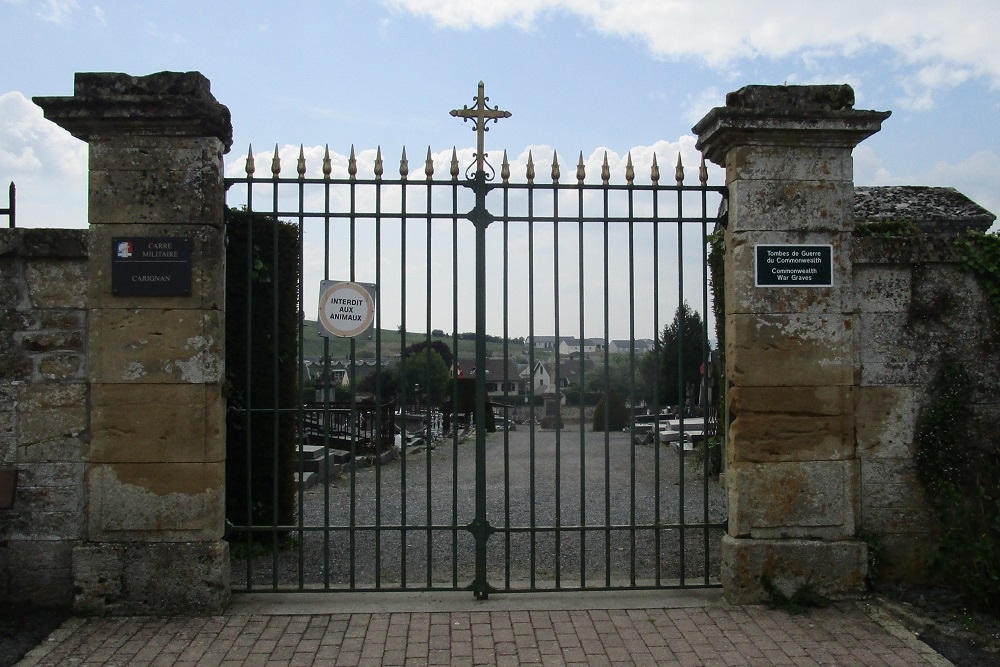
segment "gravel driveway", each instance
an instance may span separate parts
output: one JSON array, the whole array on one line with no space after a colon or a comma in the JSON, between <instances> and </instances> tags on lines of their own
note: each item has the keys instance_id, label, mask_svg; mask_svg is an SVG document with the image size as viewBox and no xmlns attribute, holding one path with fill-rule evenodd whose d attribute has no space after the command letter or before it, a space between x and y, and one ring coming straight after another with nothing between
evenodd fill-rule
<instances>
[{"instance_id":1,"label":"gravel driveway","mask_svg":"<svg viewBox=\"0 0 1000 667\"><path fill-rule=\"evenodd\" d=\"M704 528L706 496L708 523L719 523L726 517L725 494L715 480L703 481L700 470L689 459L684 467L684 500L681 504L681 474L676 446L631 445L628 433L582 433L574 427L557 432L523 428L515 432L489 434L486 447L488 524L495 530L487 542L488 581L493 587L506 589L673 584L680 578L682 550L686 582L704 583L706 575L713 583L719 576L718 544L722 528ZM466 528L475 518L475 441L474 436L456 445L448 438L432 449L412 452L386 465L349 472L303 494L303 533L292 532L293 544L275 556L269 552L254 554L250 569L254 588L278 586L288 587L465 587L474 577L475 541ZM238 590L247 587L246 558L233 558L233 584ZM349 525L365 528L355 531L353 545ZM679 530L682 505L685 530ZM374 529L378 517L381 530Z\"/></svg>"}]
</instances>

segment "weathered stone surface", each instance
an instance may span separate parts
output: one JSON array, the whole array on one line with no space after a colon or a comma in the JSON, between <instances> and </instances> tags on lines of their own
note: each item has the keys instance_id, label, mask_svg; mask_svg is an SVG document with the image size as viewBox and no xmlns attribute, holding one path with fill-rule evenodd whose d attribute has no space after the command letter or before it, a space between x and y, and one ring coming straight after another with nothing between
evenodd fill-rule
<instances>
[{"instance_id":1,"label":"weathered stone surface","mask_svg":"<svg viewBox=\"0 0 1000 667\"><path fill-rule=\"evenodd\" d=\"M800 234L811 232L849 232L853 224L849 213L852 191L850 182L836 181L809 181L803 182L772 180L741 180L732 182L729 191L729 230L734 232L757 231L785 231L785 243L795 242Z\"/></svg>"},{"instance_id":2,"label":"weathered stone surface","mask_svg":"<svg viewBox=\"0 0 1000 667\"><path fill-rule=\"evenodd\" d=\"M58 606L67 607L71 605L73 596L72 551L79 542L68 540L12 540L8 545L8 562L11 571L17 574L11 578L7 598L12 603L27 603L44 606Z\"/></svg>"},{"instance_id":3,"label":"weathered stone surface","mask_svg":"<svg viewBox=\"0 0 1000 667\"><path fill-rule=\"evenodd\" d=\"M90 380L95 383L216 383L221 381L224 363L223 355L224 327L221 311L186 310L124 309L118 310L104 309L92 311L89 341Z\"/></svg>"},{"instance_id":4,"label":"weathered stone surface","mask_svg":"<svg viewBox=\"0 0 1000 667\"><path fill-rule=\"evenodd\" d=\"M0 230L0 257L9 256L51 258L65 258L86 259L87 255L86 241L88 230L80 229L9 228Z\"/></svg>"},{"instance_id":5,"label":"weathered stone surface","mask_svg":"<svg viewBox=\"0 0 1000 667\"><path fill-rule=\"evenodd\" d=\"M726 317L726 347L727 375L731 384L737 386L836 386L853 384L854 350L850 319L837 314L807 313L803 314L731 314Z\"/></svg>"},{"instance_id":6,"label":"weathered stone surface","mask_svg":"<svg viewBox=\"0 0 1000 667\"><path fill-rule=\"evenodd\" d=\"M16 511L10 523L8 534L11 540L41 541L72 540L79 540L84 538L84 525L81 520L81 511L29 511L25 509Z\"/></svg>"},{"instance_id":7,"label":"weathered stone surface","mask_svg":"<svg viewBox=\"0 0 1000 667\"><path fill-rule=\"evenodd\" d=\"M30 384L19 387L20 431L21 445L29 450L33 445L78 438L87 431L87 387L82 384Z\"/></svg>"},{"instance_id":8,"label":"weathered stone surface","mask_svg":"<svg viewBox=\"0 0 1000 667\"><path fill-rule=\"evenodd\" d=\"M19 263L13 258L0 258L0 308L4 311L12 311L21 307L25 291Z\"/></svg>"},{"instance_id":9,"label":"weathered stone surface","mask_svg":"<svg viewBox=\"0 0 1000 667\"><path fill-rule=\"evenodd\" d=\"M836 540L849 538L855 535L858 497L858 471L857 460L760 463L733 462L727 470L727 484L729 492L729 533L734 536L770 539L797 538Z\"/></svg>"},{"instance_id":10,"label":"weathered stone surface","mask_svg":"<svg viewBox=\"0 0 1000 667\"><path fill-rule=\"evenodd\" d=\"M936 529L936 519L927 502L923 486L918 480L913 458L893 458L864 459L860 461L862 498L861 505L863 531L877 535L916 533L933 533Z\"/></svg>"},{"instance_id":11,"label":"weathered stone surface","mask_svg":"<svg viewBox=\"0 0 1000 667\"><path fill-rule=\"evenodd\" d=\"M43 259L39 258L26 264L24 274L30 300L33 307L41 309L62 308L80 309L86 307L87 279L87 262L78 260Z\"/></svg>"},{"instance_id":12,"label":"weathered stone surface","mask_svg":"<svg viewBox=\"0 0 1000 667\"><path fill-rule=\"evenodd\" d=\"M759 462L842 460L853 458L855 453L853 399L851 387L756 387L734 386L729 389L729 409L735 416L729 427L732 449L732 460Z\"/></svg>"},{"instance_id":13,"label":"weathered stone surface","mask_svg":"<svg viewBox=\"0 0 1000 667\"><path fill-rule=\"evenodd\" d=\"M849 94L850 86L748 86L727 96L727 106L713 108L692 130L699 137L696 146L712 162L725 167L730 149L748 146L813 146L849 149L880 129L882 121L889 117L890 112L853 110L853 93Z\"/></svg>"},{"instance_id":14,"label":"weathered stone surface","mask_svg":"<svg viewBox=\"0 0 1000 667\"><path fill-rule=\"evenodd\" d=\"M882 186L878 187L859 187L855 189L854 216L857 221L910 220L919 232L957 234L970 229L985 231L997 217L953 188L916 186Z\"/></svg>"},{"instance_id":15,"label":"weathered stone surface","mask_svg":"<svg viewBox=\"0 0 1000 667\"><path fill-rule=\"evenodd\" d=\"M35 356L35 379L47 381L65 381L82 380L86 378L86 357L83 353L63 352L40 354Z\"/></svg>"},{"instance_id":16,"label":"weathered stone surface","mask_svg":"<svg viewBox=\"0 0 1000 667\"><path fill-rule=\"evenodd\" d=\"M864 593L867 573L867 544L853 540L823 541L788 539L741 539L726 535L721 542L721 565L723 589L727 601L733 604L752 604L764 602L768 597L761 584L761 577L765 576L788 597L808 583L819 593L833 597Z\"/></svg>"},{"instance_id":17,"label":"weathered stone surface","mask_svg":"<svg viewBox=\"0 0 1000 667\"><path fill-rule=\"evenodd\" d=\"M119 135L188 136L218 137L227 150L232 142L232 126L229 110L211 95L209 81L199 72L164 72L138 77L120 73L76 73L73 97L34 97L33 101L42 108L46 117L82 140L95 143L102 137Z\"/></svg>"},{"instance_id":18,"label":"weathered stone surface","mask_svg":"<svg viewBox=\"0 0 1000 667\"><path fill-rule=\"evenodd\" d=\"M56 350L82 350L84 346L83 331L53 331L36 331L26 332L15 337L27 352L46 352Z\"/></svg>"},{"instance_id":19,"label":"weathered stone surface","mask_svg":"<svg viewBox=\"0 0 1000 667\"><path fill-rule=\"evenodd\" d=\"M854 279L849 287L853 295L850 310L865 313L899 313L907 311L911 296L911 271L909 267L889 265L865 265L854 263Z\"/></svg>"},{"instance_id":20,"label":"weathered stone surface","mask_svg":"<svg viewBox=\"0 0 1000 667\"><path fill-rule=\"evenodd\" d=\"M91 308L150 308L161 309L184 308L223 309L225 301L225 278L219 268L224 265L225 253L225 234L221 227L192 224L130 225L126 228L118 225L96 225L91 235L91 253L96 259L91 268L88 301ZM111 258L113 238L123 236L145 237L187 237L193 240L192 254L191 295L186 297L125 297L112 294L111 283Z\"/></svg>"},{"instance_id":21,"label":"weathered stone surface","mask_svg":"<svg viewBox=\"0 0 1000 667\"><path fill-rule=\"evenodd\" d=\"M775 287L755 287L756 269L756 245L761 244L788 244L787 237L779 232L729 232L726 239L727 251L725 278L727 311L731 313L818 313L839 314L849 310L850 278L849 249L843 246L851 240L848 234L828 234L804 233L796 237L795 244L832 245L833 287L806 287L790 285Z\"/></svg>"},{"instance_id":22,"label":"weathered stone surface","mask_svg":"<svg viewBox=\"0 0 1000 667\"><path fill-rule=\"evenodd\" d=\"M89 538L98 541L119 541L142 540L153 542L220 539L222 535L224 516L224 463L116 463L112 464L92 464L88 474L88 488L90 501Z\"/></svg>"},{"instance_id":23,"label":"weathered stone surface","mask_svg":"<svg viewBox=\"0 0 1000 667\"><path fill-rule=\"evenodd\" d=\"M877 535L878 543L881 549L881 560L878 575L879 581L891 584L904 584L910 586L933 582L935 577L927 565L937 548L937 542L934 536L928 533L916 533L886 534Z\"/></svg>"},{"instance_id":24,"label":"weathered stone surface","mask_svg":"<svg viewBox=\"0 0 1000 667\"><path fill-rule=\"evenodd\" d=\"M81 613L119 615L176 614L220 614L228 604L230 593L230 567L227 543L222 541L148 544L138 542L90 544L74 549L75 612Z\"/></svg>"},{"instance_id":25,"label":"weathered stone surface","mask_svg":"<svg viewBox=\"0 0 1000 667\"><path fill-rule=\"evenodd\" d=\"M918 386L892 386L862 386L856 388L856 420L857 450L859 458L881 458L904 459L912 456L914 428L924 391Z\"/></svg>"},{"instance_id":26,"label":"weathered stone surface","mask_svg":"<svg viewBox=\"0 0 1000 667\"><path fill-rule=\"evenodd\" d=\"M157 170L165 172L194 171L207 175L216 174L220 182L223 177L222 144L214 137L186 137L121 135L105 138L92 144L89 151L89 168L94 171L117 171L136 172Z\"/></svg>"},{"instance_id":27,"label":"weathered stone surface","mask_svg":"<svg viewBox=\"0 0 1000 667\"><path fill-rule=\"evenodd\" d=\"M91 429L92 436L91 461L95 463L115 462L138 463L223 461L225 455L224 431L225 427L224 406L217 386L196 384L137 385L127 384L93 384L92 388Z\"/></svg>"},{"instance_id":28,"label":"weathered stone surface","mask_svg":"<svg viewBox=\"0 0 1000 667\"><path fill-rule=\"evenodd\" d=\"M145 171L110 171L90 172L90 224L178 224L188 221L193 224L222 224L222 181L218 174L201 172L149 170Z\"/></svg>"},{"instance_id":29,"label":"weathered stone surface","mask_svg":"<svg viewBox=\"0 0 1000 667\"><path fill-rule=\"evenodd\" d=\"M736 181L755 180L796 181L800 182L817 181L841 181L849 183L853 181L853 161L850 154L841 149L807 146L741 147L737 146L731 149L727 159L726 178L728 184Z\"/></svg>"}]
</instances>

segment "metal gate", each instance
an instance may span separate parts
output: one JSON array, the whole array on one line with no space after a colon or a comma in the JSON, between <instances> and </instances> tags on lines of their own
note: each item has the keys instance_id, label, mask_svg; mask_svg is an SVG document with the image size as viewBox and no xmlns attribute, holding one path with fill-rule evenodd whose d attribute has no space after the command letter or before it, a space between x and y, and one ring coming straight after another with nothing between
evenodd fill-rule
<instances>
[{"instance_id":1,"label":"metal gate","mask_svg":"<svg viewBox=\"0 0 1000 667\"><path fill-rule=\"evenodd\" d=\"M536 165L530 151L521 166L511 165L505 151L497 174L484 151L485 124L511 115L489 106L481 85L473 107L451 112L474 124L477 150L427 154L421 176L413 180L404 148L397 177L387 178L381 151L312 157L313 174L300 146L295 177L284 177L276 146L269 175L258 175L251 148L244 177L227 179L228 522L235 590L301 591L467 589L481 599L496 591L689 587L718 585L718 541L725 527L725 496L710 468L715 419L706 241L726 193L723 187L709 186L703 161L697 185L686 185L679 156L673 185L661 183L656 155L643 156L649 178L636 178L632 155L616 169L606 154L589 168L600 173L600 183L587 183L588 165L581 152L572 181L564 184L557 155ZM358 338L317 337L321 280L373 285L373 328ZM693 371L683 361L694 352L701 366ZM536 179L536 168L550 171L547 180Z\"/></svg>"}]
</instances>

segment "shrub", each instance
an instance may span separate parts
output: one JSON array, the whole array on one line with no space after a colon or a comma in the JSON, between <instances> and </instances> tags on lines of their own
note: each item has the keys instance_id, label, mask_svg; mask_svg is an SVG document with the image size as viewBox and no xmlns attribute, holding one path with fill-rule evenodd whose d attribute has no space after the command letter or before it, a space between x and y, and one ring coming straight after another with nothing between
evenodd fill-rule
<instances>
[{"instance_id":1,"label":"shrub","mask_svg":"<svg viewBox=\"0 0 1000 667\"><path fill-rule=\"evenodd\" d=\"M593 420L593 430L604 432L622 430L630 425L629 410L624 399L612 388L599 403L595 409Z\"/></svg>"},{"instance_id":2,"label":"shrub","mask_svg":"<svg viewBox=\"0 0 1000 667\"><path fill-rule=\"evenodd\" d=\"M270 216L231 210L227 217L226 276L226 352L227 414L226 515L233 525L293 524L294 520L294 467L297 436L296 411L301 395L298 389L299 273L299 230L294 224L281 222Z\"/></svg>"}]
</instances>

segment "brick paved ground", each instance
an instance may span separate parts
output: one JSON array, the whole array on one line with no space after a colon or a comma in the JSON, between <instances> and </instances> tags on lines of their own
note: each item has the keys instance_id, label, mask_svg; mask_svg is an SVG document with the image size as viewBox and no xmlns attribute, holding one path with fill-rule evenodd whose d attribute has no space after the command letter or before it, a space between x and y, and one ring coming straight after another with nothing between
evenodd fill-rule
<instances>
[{"instance_id":1,"label":"brick paved ground","mask_svg":"<svg viewBox=\"0 0 1000 667\"><path fill-rule=\"evenodd\" d=\"M852 604L846 603L796 616L760 607L715 606L703 608L562 611L489 611L368 614L256 615L243 614L205 618L133 618L73 619L24 660L18 666L235 667L402 665L705 665L943 665L950 664L904 633L889 633Z\"/></svg>"}]
</instances>

